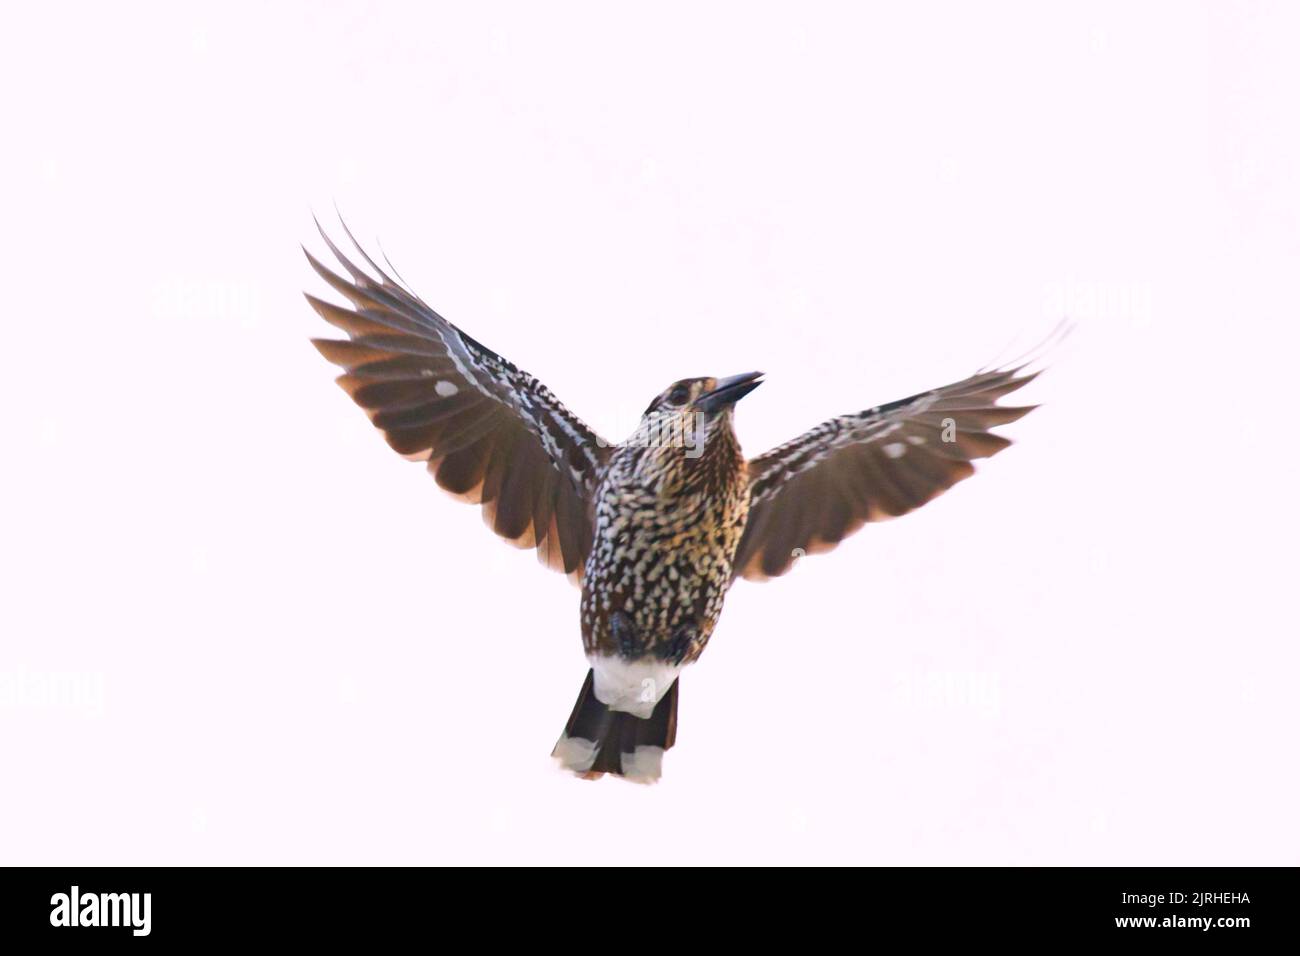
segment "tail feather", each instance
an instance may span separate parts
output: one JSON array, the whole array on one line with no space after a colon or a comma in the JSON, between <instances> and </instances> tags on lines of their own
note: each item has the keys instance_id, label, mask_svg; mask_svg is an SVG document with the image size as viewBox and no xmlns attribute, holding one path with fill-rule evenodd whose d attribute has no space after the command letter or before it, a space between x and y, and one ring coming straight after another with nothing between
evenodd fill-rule
<instances>
[{"instance_id":1,"label":"tail feather","mask_svg":"<svg viewBox=\"0 0 1300 956\"><path fill-rule=\"evenodd\" d=\"M590 779L609 773L638 782L652 783L660 777L663 753L675 744L677 717L678 681L674 682L647 720L629 713L611 710L597 699L594 692L594 671L589 671L568 722L552 754L564 767Z\"/></svg>"}]
</instances>

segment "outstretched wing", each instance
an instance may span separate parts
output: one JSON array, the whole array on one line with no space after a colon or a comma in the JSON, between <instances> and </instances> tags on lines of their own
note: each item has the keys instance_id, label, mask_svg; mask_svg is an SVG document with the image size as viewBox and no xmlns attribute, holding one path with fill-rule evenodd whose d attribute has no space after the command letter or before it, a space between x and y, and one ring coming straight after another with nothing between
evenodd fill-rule
<instances>
[{"instance_id":1,"label":"outstretched wing","mask_svg":"<svg viewBox=\"0 0 1300 956\"><path fill-rule=\"evenodd\" d=\"M426 461L439 486L462 499L483 505L485 521L497 534L520 547L536 547L541 562L578 580L593 539L592 500L610 448L564 407L542 383L452 325L388 275L352 240L376 278L351 263L321 230L323 237L349 277L338 276L307 252L308 261L326 282L353 305L348 310L307 294L306 299L325 320L348 334L349 340L312 339L324 357L346 370L337 380L383 433L392 448L408 458Z\"/></svg>"},{"instance_id":2,"label":"outstretched wing","mask_svg":"<svg viewBox=\"0 0 1300 956\"><path fill-rule=\"evenodd\" d=\"M988 429L1015 421L1037 406L1003 407L996 400L1030 382L1038 373L1019 375L1024 366L977 374L957 383L854 414L834 418L750 461L751 508L733 566L735 576L759 581L786 573L800 555L830 550L865 523L901 515L919 507L975 472L970 460L993 455L1011 443Z\"/></svg>"}]
</instances>

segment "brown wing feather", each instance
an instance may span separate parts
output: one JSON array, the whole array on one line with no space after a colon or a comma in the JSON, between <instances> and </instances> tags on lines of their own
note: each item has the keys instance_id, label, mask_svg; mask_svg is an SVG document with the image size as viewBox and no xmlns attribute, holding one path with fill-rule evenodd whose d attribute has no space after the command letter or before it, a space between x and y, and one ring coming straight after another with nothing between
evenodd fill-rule
<instances>
[{"instance_id":1,"label":"brown wing feather","mask_svg":"<svg viewBox=\"0 0 1300 956\"><path fill-rule=\"evenodd\" d=\"M539 381L463 333L391 278L357 245L357 250L377 278L351 262L322 231L325 241L348 277L340 276L307 252L311 267L353 307L338 306L308 294L306 299L323 319L350 336L347 340L313 339L323 357L345 370L337 382L366 412L394 450L411 459L426 461L438 485L458 498L483 505L485 521L495 533L520 547L537 548L540 561L578 581L593 537L591 505L610 447L568 411Z\"/></svg>"},{"instance_id":2,"label":"brown wing feather","mask_svg":"<svg viewBox=\"0 0 1300 956\"><path fill-rule=\"evenodd\" d=\"M975 472L971 460L994 455L1011 442L987 429L1015 421L1037 406L997 406L997 400L1031 381L1037 373L1020 374L1024 366L976 374L960 382L859 413L833 419L749 462L752 506L734 563L734 576L760 581L786 573L800 556L829 550L865 524L913 511Z\"/></svg>"}]
</instances>

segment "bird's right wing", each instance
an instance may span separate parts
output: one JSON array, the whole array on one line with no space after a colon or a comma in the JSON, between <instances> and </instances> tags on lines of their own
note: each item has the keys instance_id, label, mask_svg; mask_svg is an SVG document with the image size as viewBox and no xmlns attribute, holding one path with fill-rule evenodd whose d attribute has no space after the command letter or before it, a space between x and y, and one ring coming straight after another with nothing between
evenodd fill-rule
<instances>
[{"instance_id":1,"label":"bird's right wing","mask_svg":"<svg viewBox=\"0 0 1300 956\"><path fill-rule=\"evenodd\" d=\"M485 521L497 534L520 547L536 547L541 562L578 582L593 539L592 504L603 466L613 450L556 399L541 382L465 334L388 276L357 247L379 278L374 278L348 260L322 231L325 240L351 279L336 274L307 253L308 260L322 278L353 305L350 310L307 295L308 302L328 322L347 333L349 340L313 339L324 357L346 370L337 381L366 412L394 450L408 458L426 461L439 486L462 499L483 505Z\"/></svg>"},{"instance_id":2,"label":"bird's right wing","mask_svg":"<svg viewBox=\"0 0 1300 956\"><path fill-rule=\"evenodd\" d=\"M805 434L750 461L751 508L733 565L735 576L759 581L786 573L800 555L829 550L867 522L900 515L916 509L975 472L971 459L991 456L1011 444L1008 439L991 433L990 428L1017 420L1035 407L1003 407L996 400L1028 383L1038 373L1021 375L1022 366L976 374L962 381L858 413L841 416L818 425Z\"/></svg>"}]
</instances>

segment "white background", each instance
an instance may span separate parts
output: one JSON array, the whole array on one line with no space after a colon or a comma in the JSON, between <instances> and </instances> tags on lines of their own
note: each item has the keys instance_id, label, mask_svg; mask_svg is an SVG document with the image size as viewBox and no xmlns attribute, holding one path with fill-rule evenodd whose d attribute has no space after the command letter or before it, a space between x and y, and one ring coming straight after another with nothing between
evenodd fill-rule
<instances>
[{"instance_id":1,"label":"white background","mask_svg":"<svg viewBox=\"0 0 1300 956\"><path fill-rule=\"evenodd\" d=\"M1300 11L1294 4L287 4L18 6L7 12L2 46L4 330L0 694L0 862L34 864L572 862L713 862L1299 864L1295 579L1297 427L1292 395L1298 337ZM324 292L296 244L324 253L310 214L332 224L335 201L366 243L377 237L409 282L443 314L540 377L600 432L619 439L653 395L678 377L765 369L769 381L739 408L741 441L755 454L823 419L954 380L1071 317L1078 330L1024 397L1047 406L1006 430L1018 444L922 512L868 529L779 581L736 585L707 655L683 679L680 737L656 788L566 778L547 757L584 676L574 587L487 533L478 517L388 450L306 340L328 331L299 295Z\"/></svg>"}]
</instances>

